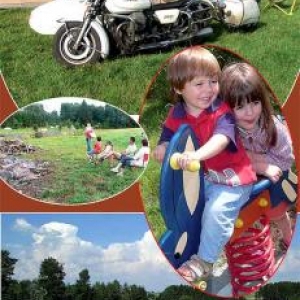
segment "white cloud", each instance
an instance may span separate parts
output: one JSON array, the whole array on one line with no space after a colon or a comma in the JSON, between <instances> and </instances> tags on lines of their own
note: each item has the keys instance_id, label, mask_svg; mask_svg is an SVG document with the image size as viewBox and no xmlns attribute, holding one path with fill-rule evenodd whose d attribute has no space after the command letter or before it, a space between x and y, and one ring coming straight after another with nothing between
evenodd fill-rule
<instances>
[{"instance_id":1,"label":"white cloud","mask_svg":"<svg viewBox=\"0 0 300 300\"><path fill-rule=\"evenodd\" d=\"M299 249L291 249L288 254L280 265L275 274L271 279L271 282L288 281L299 282L300 278L299 272L300 264L300 256Z\"/></svg>"},{"instance_id":2,"label":"white cloud","mask_svg":"<svg viewBox=\"0 0 300 300\"><path fill-rule=\"evenodd\" d=\"M69 97L63 97L59 98L56 98L46 99L42 101L31 104L29 105L42 104L45 111L49 112L56 111L60 112L61 104L65 103L74 104L81 104L84 100L88 105L101 106L105 106L105 103L101 101L97 100L83 98Z\"/></svg>"},{"instance_id":3,"label":"white cloud","mask_svg":"<svg viewBox=\"0 0 300 300\"><path fill-rule=\"evenodd\" d=\"M300 280L300 275L299 271L300 267L300 253L299 249L300 241L300 218L299 220L300 214L298 214L297 219L295 231L292 241L292 242L288 250L287 254L278 269L275 275L272 279L272 282L283 281L290 281L299 282Z\"/></svg>"},{"instance_id":4,"label":"white cloud","mask_svg":"<svg viewBox=\"0 0 300 300\"><path fill-rule=\"evenodd\" d=\"M78 235L78 229L75 225L55 222L50 222L36 229L32 234L33 241L30 251L21 251L18 255L18 260L15 270L16 279L32 279L38 277L40 263L47 257L53 257L63 264L66 275L66 281L72 283L76 281L78 277L78 273L85 268L89 270L92 282L110 282L116 279L122 283L134 284L143 286L148 290L161 290L172 284L183 284L183 280L176 274L162 254L153 237L150 231L146 232L141 239L131 243L114 243L105 248L82 239Z\"/></svg>"},{"instance_id":5,"label":"white cloud","mask_svg":"<svg viewBox=\"0 0 300 300\"><path fill-rule=\"evenodd\" d=\"M22 231L30 231L34 230L34 227L25 220L26 219L18 218L20 219L16 219L14 226L14 229Z\"/></svg>"}]
</instances>

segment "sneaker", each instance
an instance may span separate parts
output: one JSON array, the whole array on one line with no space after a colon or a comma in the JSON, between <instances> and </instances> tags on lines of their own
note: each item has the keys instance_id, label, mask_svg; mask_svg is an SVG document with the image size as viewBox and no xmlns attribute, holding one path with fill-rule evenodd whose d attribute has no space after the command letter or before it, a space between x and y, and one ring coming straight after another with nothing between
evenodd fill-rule
<instances>
[{"instance_id":1,"label":"sneaker","mask_svg":"<svg viewBox=\"0 0 300 300\"><path fill-rule=\"evenodd\" d=\"M119 173L119 169L117 168L114 168L110 169L112 172Z\"/></svg>"},{"instance_id":2,"label":"sneaker","mask_svg":"<svg viewBox=\"0 0 300 300\"><path fill-rule=\"evenodd\" d=\"M189 282L193 283L201 281L207 279L210 274L212 273L213 269L213 264L209 263L208 263L204 261L196 255L192 255L190 259L180 266L177 270L180 275Z\"/></svg>"}]
</instances>

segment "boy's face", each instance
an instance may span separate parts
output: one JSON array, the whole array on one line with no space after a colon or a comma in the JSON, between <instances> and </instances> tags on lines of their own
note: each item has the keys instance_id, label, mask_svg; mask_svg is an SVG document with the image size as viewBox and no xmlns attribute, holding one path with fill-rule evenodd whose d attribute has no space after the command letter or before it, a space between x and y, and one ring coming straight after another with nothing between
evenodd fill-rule
<instances>
[{"instance_id":1,"label":"boy's face","mask_svg":"<svg viewBox=\"0 0 300 300\"><path fill-rule=\"evenodd\" d=\"M182 90L176 90L176 92L182 96L185 102L187 112L192 115L197 116L204 110L210 106L214 102L217 97L219 93L219 87L218 80L217 76L213 77L203 76L197 76L191 81L187 82Z\"/></svg>"}]
</instances>

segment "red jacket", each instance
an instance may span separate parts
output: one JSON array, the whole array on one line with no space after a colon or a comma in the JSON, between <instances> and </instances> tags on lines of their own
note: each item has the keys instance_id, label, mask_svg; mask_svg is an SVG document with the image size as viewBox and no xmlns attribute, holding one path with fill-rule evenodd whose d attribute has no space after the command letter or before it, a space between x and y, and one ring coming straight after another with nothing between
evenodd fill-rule
<instances>
[{"instance_id":1,"label":"red jacket","mask_svg":"<svg viewBox=\"0 0 300 300\"><path fill-rule=\"evenodd\" d=\"M253 183L256 179L256 174L252 168L251 163L243 146L237 134L235 134L235 147L228 147L217 155L202 162L206 174L211 181L229 185L240 185ZM190 115L185 112L178 114L178 109L181 109L179 105L172 107L164 124L164 126L169 131L175 133L182 124L189 124L194 131L200 145L203 145L213 136L216 124L220 117L226 114L232 115L232 112L229 106L224 102L219 102L219 103L203 111L197 118ZM173 111L177 108L177 112Z\"/></svg>"},{"instance_id":2,"label":"red jacket","mask_svg":"<svg viewBox=\"0 0 300 300\"><path fill-rule=\"evenodd\" d=\"M101 152L102 146L100 141L97 141L94 146L94 151L97 155L98 154Z\"/></svg>"}]
</instances>

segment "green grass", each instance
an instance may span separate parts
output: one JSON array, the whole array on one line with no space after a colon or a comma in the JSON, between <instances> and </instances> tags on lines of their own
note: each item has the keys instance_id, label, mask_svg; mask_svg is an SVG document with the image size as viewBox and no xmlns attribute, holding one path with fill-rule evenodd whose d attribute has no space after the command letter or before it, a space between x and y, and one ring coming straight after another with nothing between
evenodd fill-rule
<instances>
[{"instance_id":1,"label":"green grass","mask_svg":"<svg viewBox=\"0 0 300 300\"><path fill-rule=\"evenodd\" d=\"M159 52L109 59L100 64L73 69L66 69L55 62L52 56L52 37L38 34L29 28L28 21L31 9L16 9L0 10L1 25L0 30L1 41L0 56L0 67L15 101L20 106L47 98L62 96L79 96L103 100L120 107L130 113L137 113L146 88L160 66L173 52L178 50ZM262 10L260 23L257 29L249 31L239 30L228 31L220 24L214 24L215 34L204 42L226 47L237 52L249 60L255 65L269 82L277 95L282 101L286 99L300 65L300 57L298 53L299 44L300 10L298 5L293 16L286 16L275 8ZM261 6L265 6L266 0L262 0ZM286 0L288 4L292 0Z\"/></svg>"},{"instance_id":2,"label":"green grass","mask_svg":"<svg viewBox=\"0 0 300 300\"><path fill-rule=\"evenodd\" d=\"M165 60L180 49L179 47L165 51L159 51L127 57L118 57L109 59L99 64L72 69L67 69L57 64L52 55L52 37L39 35L30 29L28 22L31 9L15 9L11 10L0 10L1 25L0 30L1 41L0 54L0 67L12 95L17 104L21 106L47 98L66 96L85 97L103 100L119 107L131 114L138 113L151 80ZM273 8L262 10L259 24L257 28L249 30L228 30L218 23L213 23L214 35L205 40L205 44L212 44L224 47L238 53L256 67L268 82L281 104L285 101L289 93L300 65L299 49L300 45L300 11L298 3L293 16L287 16L278 10ZM159 213L158 198L159 164L151 162L142 179L142 188L147 216L156 236L160 236L164 228L163 222ZM163 98L165 94L159 88L151 94L151 103L147 102L147 113L142 116L141 123L150 139L150 145L155 146L160 129L160 124L166 111L164 107L167 100ZM266 0L261 0L260 5L261 9L267 4ZM291 4L291 0L286 0L283 4L287 7ZM161 76L158 80L163 81Z\"/></svg>"},{"instance_id":3,"label":"green grass","mask_svg":"<svg viewBox=\"0 0 300 300\"><path fill-rule=\"evenodd\" d=\"M33 179L31 189L34 194L28 194L44 201L48 201L63 204L70 204L85 203L99 201L112 196L123 191L136 181L143 171L141 168L129 169L124 172L124 176L120 177L110 171L110 166L108 161L95 165L88 162L86 158L86 150L85 139L80 131L77 135L71 136L63 131L61 136L56 136L37 138L32 137L33 130L14 130L10 136L2 129L0 133L5 133L7 139L17 135L26 143L38 147L39 150L31 154L23 154L22 157L31 160L49 162L50 174L38 182L38 192L37 187ZM128 144L129 136L136 136L138 148L141 144L141 129L126 129L106 130L102 129L97 132L102 137L103 145L108 139L113 142L115 150L120 151L124 150Z\"/></svg>"}]
</instances>

